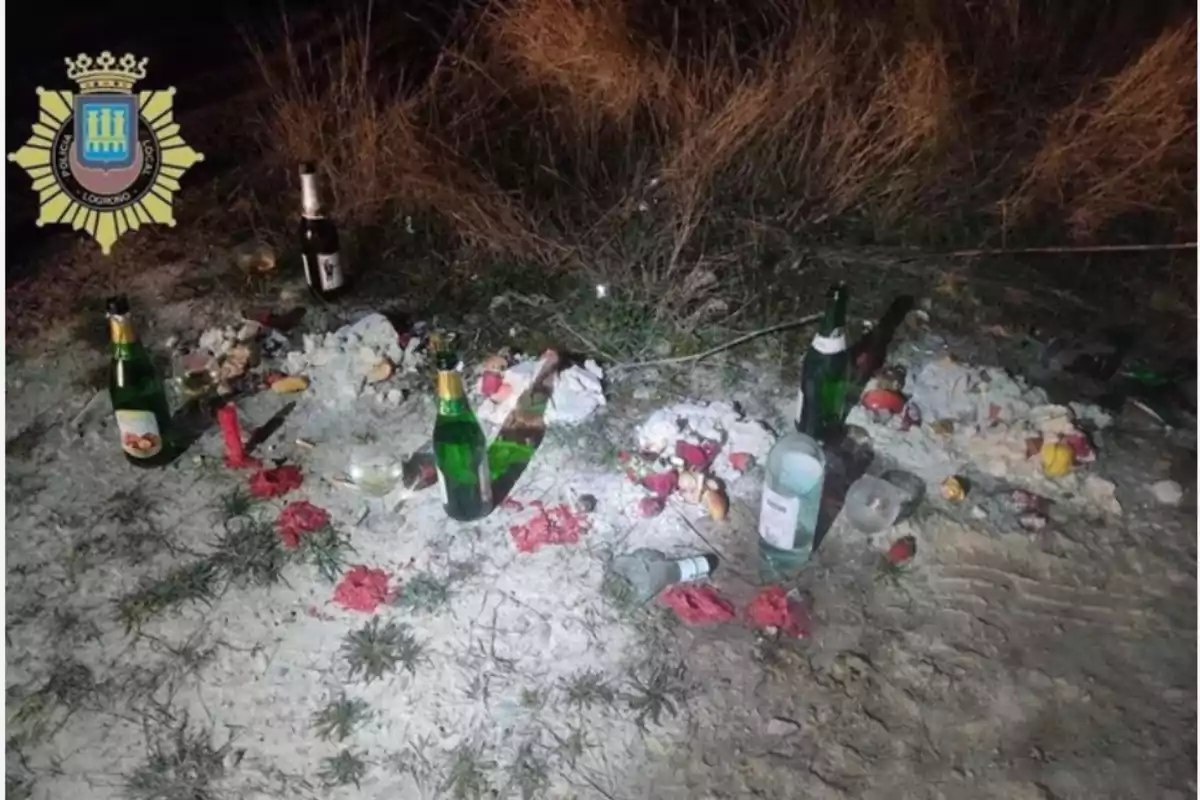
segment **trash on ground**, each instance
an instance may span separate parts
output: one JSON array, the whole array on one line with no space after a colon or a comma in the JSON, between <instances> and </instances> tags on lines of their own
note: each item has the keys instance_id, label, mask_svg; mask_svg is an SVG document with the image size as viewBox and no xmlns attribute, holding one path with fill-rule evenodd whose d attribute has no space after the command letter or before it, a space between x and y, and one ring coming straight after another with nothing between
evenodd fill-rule
<instances>
[{"instance_id":1,"label":"trash on ground","mask_svg":"<svg viewBox=\"0 0 1200 800\"><path fill-rule=\"evenodd\" d=\"M745 610L746 619L752 627L769 631L776 630L786 635L798 638L806 638L810 632L810 619L807 611L799 598L789 596L781 586L770 586L761 591L750 603Z\"/></svg>"},{"instance_id":2,"label":"trash on ground","mask_svg":"<svg viewBox=\"0 0 1200 800\"><path fill-rule=\"evenodd\" d=\"M577 425L585 421L606 404L603 386L604 371L596 362L589 359L583 366L573 365L548 378L553 382L552 396L543 416L546 424ZM544 372L557 364L559 357L557 353L549 351L539 358L519 360L500 374L494 369L485 369L476 389L483 398L478 404L476 414L480 421L494 425L502 425L515 408L520 398Z\"/></svg>"},{"instance_id":3,"label":"trash on ground","mask_svg":"<svg viewBox=\"0 0 1200 800\"><path fill-rule=\"evenodd\" d=\"M1172 480L1163 480L1155 483L1151 486L1151 491L1156 499L1161 503L1174 506L1180 504L1183 498L1183 489L1180 484Z\"/></svg>"},{"instance_id":4,"label":"trash on ground","mask_svg":"<svg viewBox=\"0 0 1200 800\"><path fill-rule=\"evenodd\" d=\"M662 513L665 507L663 499L657 496L643 497L639 502L637 507L639 516L645 518L649 518L657 516Z\"/></svg>"},{"instance_id":5,"label":"trash on ground","mask_svg":"<svg viewBox=\"0 0 1200 800\"><path fill-rule=\"evenodd\" d=\"M926 480L941 484L946 478L962 474L963 467L975 468L987 476L1004 479L1042 493L1055 495L1065 502L1079 502L1088 496L1089 466L1098 458L1092 434L1111 423L1111 417L1096 407L1078 402L1065 406L1051 403L1046 393L998 367L979 367L944 357L909 366L903 393L909 399L902 414L883 418L859 405L851 409L846 423L865 430L874 448ZM1118 513L1119 504L1106 500L1101 506L1109 513ZM1092 493L1101 488L1093 480Z\"/></svg>"},{"instance_id":6,"label":"trash on ground","mask_svg":"<svg viewBox=\"0 0 1200 800\"><path fill-rule=\"evenodd\" d=\"M574 544L578 542L580 535L588 530L588 523L585 517L563 504L547 508L539 501L534 501L529 504L535 508L533 516L525 522L510 527L510 534L519 552L530 553L535 552L545 545Z\"/></svg>"},{"instance_id":7,"label":"trash on ground","mask_svg":"<svg viewBox=\"0 0 1200 800\"><path fill-rule=\"evenodd\" d=\"M734 606L720 594L716 588L708 584L695 585L677 584L667 588L659 596L659 602L671 608L686 624L693 625L717 624L733 620L736 615Z\"/></svg>"},{"instance_id":8,"label":"trash on ground","mask_svg":"<svg viewBox=\"0 0 1200 800\"><path fill-rule=\"evenodd\" d=\"M704 482L703 500L710 517L717 521L724 521L728 513L729 501L724 490L719 482L711 477Z\"/></svg>"},{"instance_id":9,"label":"trash on ground","mask_svg":"<svg viewBox=\"0 0 1200 800\"><path fill-rule=\"evenodd\" d=\"M716 566L716 558L708 554L683 558L671 558L660 551L648 548L640 548L628 553L619 555L612 560L606 579L619 586L623 594L638 605L648 602L669 586L685 583L708 577Z\"/></svg>"},{"instance_id":10,"label":"trash on ground","mask_svg":"<svg viewBox=\"0 0 1200 800\"><path fill-rule=\"evenodd\" d=\"M287 352L285 363L289 374L307 376L313 398L328 407L352 402L362 395L373 395L378 401L397 406L404 398L403 391L389 385L388 380L395 374L408 375L417 374L425 363L425 356L418 351L422 343L421 337L410 337L406 346L401 346L399 333L383 314L371 313L356 322L327 334L304 334L302 341L302 350ZM380 365L385 359L391 366L392 372L387 379L378 379Z\"/></svg>"},{"instance_id":11,"label":"trash on ground","mask_svg":"<svg viewBox=\"0 0 1200 800\"><path fill-rule=\"evenodd\" d=\"M637 445L640 452L662 455L679 453L680 441L685 444L684 451L691 452L685 445L692 445L712 452L705 469L728 484L737 481L745 470L734 465L729 457L724 458L716 457L718 452L738 454L742 466L765 459L775 441L774 435L760 422L748 419L732 404L722 402L706 403L686 402L656 410L637 430Z\"/></svg>"},{"instance_id":12,"label":"trash on ground","mask_svg":"<svg viewBox=\"0 0 1200 800\"><path fill-rule=\"evenodd\" d=\"M260 470L251 476L249 482L250 491L255 497L264 498L270 498L283 495L302 486L302 473L299 467L292 465L284 465L272 469Z\"/></svg>"},{"instance_id":13,"label":"trash on ground","mask_svg":"<svg viewBox=\"0 0 1200 800\"><path fill-rule=\"evenodd\" d=\"M285 376L269 382L269 387L273 392L281 394L289 394L303 391L308 388L309 383L307 378L300 376Z\"/></svg>"},{"instance_id":14,"label":"trash on ground","mask_svg":"<svg viewBox=\"0 0 1200 800\"><path fill-rule=\"evenodd\" d=\"M378 497L383 497L391 493L401 481L403 474L403 465L390 448L369 444L356 446L351 449L347 467L347 475L354 484L366 494Z\"/></svg>"},{"instance_id":15,"label":"trash on ground","mask_svg":"<svg viewBox=\"0 0 1200 800\"><path fill-rule=\"evenodd\" d=\"M876 388L863 392L860 402L863 407L871 411L882 412L889 414L898 414L902 412L905 406L905 401L902 395L893 390Z\"/></svg>"},{"instance_id":16,"label":"trash on ground","mask_svg":"<svg viewBox=\"0 0 1200 800\"><path fill-rule=\"evenodd\" d=\"M372 613L381 605L391 603L399 592L389 589L389 574L383 570L362 565L357 565L348 570L336 587L333 598L334 602L346 609Z\"/></svg>"},{"instance_id":17,"label":"trash on ground","mask_svg":"<svg viewBox=\"0 0 1200 800\"><path fill-rule=\"evenodd\" d=\"M329 514L325 510L306 501L295 501L286 505L281 511L276 520L276 528L285 546L290 549L295 549L299 547L303 534L313 532L326 526L330 520Z\"/></svg>"},{"instance_id":18,"label":"trash on ground","mask_svg":"<svg viewBox=\"0 0 1200 800\"><path fill-rule=\"evenodd\" d=\"M917 548L916 538L910 535L900 538L890 546L885 556L888 563L894 566L902 566L908 564L916 554Z\"/></svg>"}]
</instances>

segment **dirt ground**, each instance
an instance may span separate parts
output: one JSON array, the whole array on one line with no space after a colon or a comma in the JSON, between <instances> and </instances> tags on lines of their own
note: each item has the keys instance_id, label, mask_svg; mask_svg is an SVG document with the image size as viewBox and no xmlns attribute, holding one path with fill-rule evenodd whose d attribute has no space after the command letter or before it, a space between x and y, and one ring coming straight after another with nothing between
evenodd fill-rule
<instances>
[{"instance_id":1,"label":"dirt ground","mask_svg":"<svg viewBox=\"0 0 1200 800\"><path fill-rule=\"evenodd\" d=\"M552 429L513 494L526 509L501 508L478 525L448 524L434 489L419 493L394 512L330 482L351 442L372 436L407 454L427 440L434 414L428 388L418 381L395 408L364 400L349 409L319 409L301 397L264 452L302 465L306 483L292 495L241 512L270 522L286 500L305 499L327 510L352 548L345 562L382 568L404 587L434 587L371 616L332 604L333 586L312 564L284 563L278 573L192 588L187 601L154 604L144 591L217 551L231 496L248 475L221 467L219 434L211 430L172 468L143 474L127 467L115 445L103 398L85 413L105 353L66 331L35 356L10 357L7 370L6 523L7 790L14 797L166 798L382 797L661 798L1182 798L1196 795L1196 563L1195 430L1166 430L1135 412L1121 414L1104 433L1092 471L1115 483L1120 515L1065 504L1043 531L1026 532L1001 515L975 516L967 508L1012 489L1005 481L974 487L968 504L951 504L932 494L912 518L869 538L837 520L797 584L811 614L811 634L800 641L756 632L739 621L706 628L687 627L662 608L624 609L600 592L605 559L635 545L682 553L713 550L722 558L714 582L740 609L756 590L755 524L760 468L730 487L732 511L724 524L680 503L650 521L634 513L642 490L625 480L612 459L651 411L682 399L729 400L780 431L794 402L795 340L771 336L697 365L609 374L607 408L579 428ZM974 297L952 281L934 292L923 323L903 326L898 338L919 348L932 339L964 361L1021 366L1011 338L980 331L1005 319L1005 304ZM137 299L171 295L183 270L161 269L132 286L144 340L158 348L172 335L193 340L206 325L230 323L227 301L185 298L156 308ZM586 491L599 502L579 543L519 554L507 530L528 515L529 501L570 502ZM895 582L879 578L880 555L901 534L917 538L917 556ZM282 403L266 392L239 405L247 427L266 422ZM349 656L356 638L374 638L383 665L374 678ZM1148 487L1170 477L1186 489L1178 507L1160 504ZM314 313L309 324L333 328L334 320ZM969 336L959 310L974 308Z\"/></svg>"}]
</instances>

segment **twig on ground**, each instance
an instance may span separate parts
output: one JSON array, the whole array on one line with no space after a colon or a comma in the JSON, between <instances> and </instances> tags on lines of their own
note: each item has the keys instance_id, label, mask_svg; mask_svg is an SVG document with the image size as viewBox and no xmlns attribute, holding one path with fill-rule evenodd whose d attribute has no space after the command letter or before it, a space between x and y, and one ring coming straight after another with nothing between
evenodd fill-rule
<instances>
[{"instance_id":1,"label":"twig on ground","mask_svg":"<svg viewBox=\"0 0 1200 800\"><path fill-rule=\"evenodd\" d=\"M1153 244L1077 246L1056 246L1004 249L970 249L936 253L913 254L913 257L927 258L932 257L965 257L1003 255L1034 254L1102 253L1107 252L1148 252L1170 250L1197 249L1197 242Z\"/></svg>"},{"instance_id":2,"label":"twig on ground","mask_svg":"<svg viewBox=\"0 0 1200 800\"><path fill-rule=\"evenodd\" d=\"M822 318L823 312L818 312L804 317L751 332L697 354L645 361L613 364L609 370L632 369L695 362L735 347L744 343L769 334L792 328L808 325Z\"/></svg>"}]
</instances>

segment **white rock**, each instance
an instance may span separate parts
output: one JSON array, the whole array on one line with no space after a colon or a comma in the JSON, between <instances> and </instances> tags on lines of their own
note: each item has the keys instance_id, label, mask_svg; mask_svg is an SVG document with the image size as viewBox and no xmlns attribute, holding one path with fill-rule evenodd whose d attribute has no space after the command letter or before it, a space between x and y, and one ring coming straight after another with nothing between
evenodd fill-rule
<instances>
[{"instance_id":1,"label":"white rock","mask_svg":"<svg viewBox=\"0 0 1200 800\"><path fill-rule=\"evenodd\" d=\"M1163 480L1155 483L1150 487L1152 492L1157 500L1162 503L1168 505L1177 505L1182 501L1183 495L1183 487L1178 483L1171 480Z\"/></svg>"},{"instance_id":2,"label":"white rock","mask_svg":"<svg viewBox=\"0 0 1200 800\"><path fill-rule=\"evenodd\" d=\"M403 392L399 389L389 389L386 395L387 402L397 406L403 399Z\"/></svg>"},{"instance_id":3,"label":"white rock","mask_svg":"<svg viewBox=\"0 0 1200 800\"><path fill-rule=\"evenodd\" d=\"M768 736L785 736L797 734L801 731L801 726L799 722L788 718L780 717L773 717L768 723L766 727L766 732Z\"/></svg>"},{"instance_id":4,"label":"white rock","mask_svg":"<svg viewBox=\"0 0 1200 800\"><path fill-rule=\"evenodd\" d=\"M1093 504L1109 514L1122 515L1122 508L1115 496L1116 488L1115 484L1098 476L1089 474L1084 480L1082 490L1085 497Z\"/></svg>"},{"instance_id":5,"label":"white rock","mask_svg":"<svg viewBox=\"0 0 1200 800\"><path fill-rule=\"evenodd\" d=\"M972 517L979 520L986 519L988 516L987 512L982 507L975 505L969 510Z\"/></svg>"}]
</instances>

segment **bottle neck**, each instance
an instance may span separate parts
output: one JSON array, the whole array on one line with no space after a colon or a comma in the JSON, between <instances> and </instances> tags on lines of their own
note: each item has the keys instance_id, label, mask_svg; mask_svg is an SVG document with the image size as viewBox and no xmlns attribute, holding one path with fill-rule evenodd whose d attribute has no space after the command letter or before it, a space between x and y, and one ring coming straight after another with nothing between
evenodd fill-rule
<instances>
[{"instance_id":1,"label":"bottle neck","mask_svg":"<svg viewBox=\"0 0 1200 800\"><path fill-rule=\"evenodd\" d=\"M461 414L465 407L465 395L461 375L454 369L440 369L437 374L436 391L438 410L439 415L444 414Z\"/></svg>"},{"instance_id":2,"label":"bottle neck","mask_svg":"<svg viewBox=\"0 0 1200 800\"><path fill-rule=\"evenodd\" d=\"M302 215L308 218L318 218L322 216L316 181L316 175L312 173L302 173L300 176Z\"/></svg>"},{"instance_id":3,"label":"bottle neck","mask_svg":"<svg viewBox=\"0 0 1200 800\"><path fill-rule=\"evenodd\" d=\"M136 336L131 321L125 316L114 315L109 317L110 340L115 349L126 349L136 342Z\"/></svg>"},{"instance_id":4,"label":"bottle neck","mask_svg":"<svg viewBox=\"0 0 1200 800\"><path fill-rule=\"evenodd\" d=\"M836 286L828 295L824 316L817 335L814 339L812 345L813 349L822 354L833 354L845 351L847 347L845 330L846 324L846 293L844 287Z\"/></svg>"}]
</instances>

